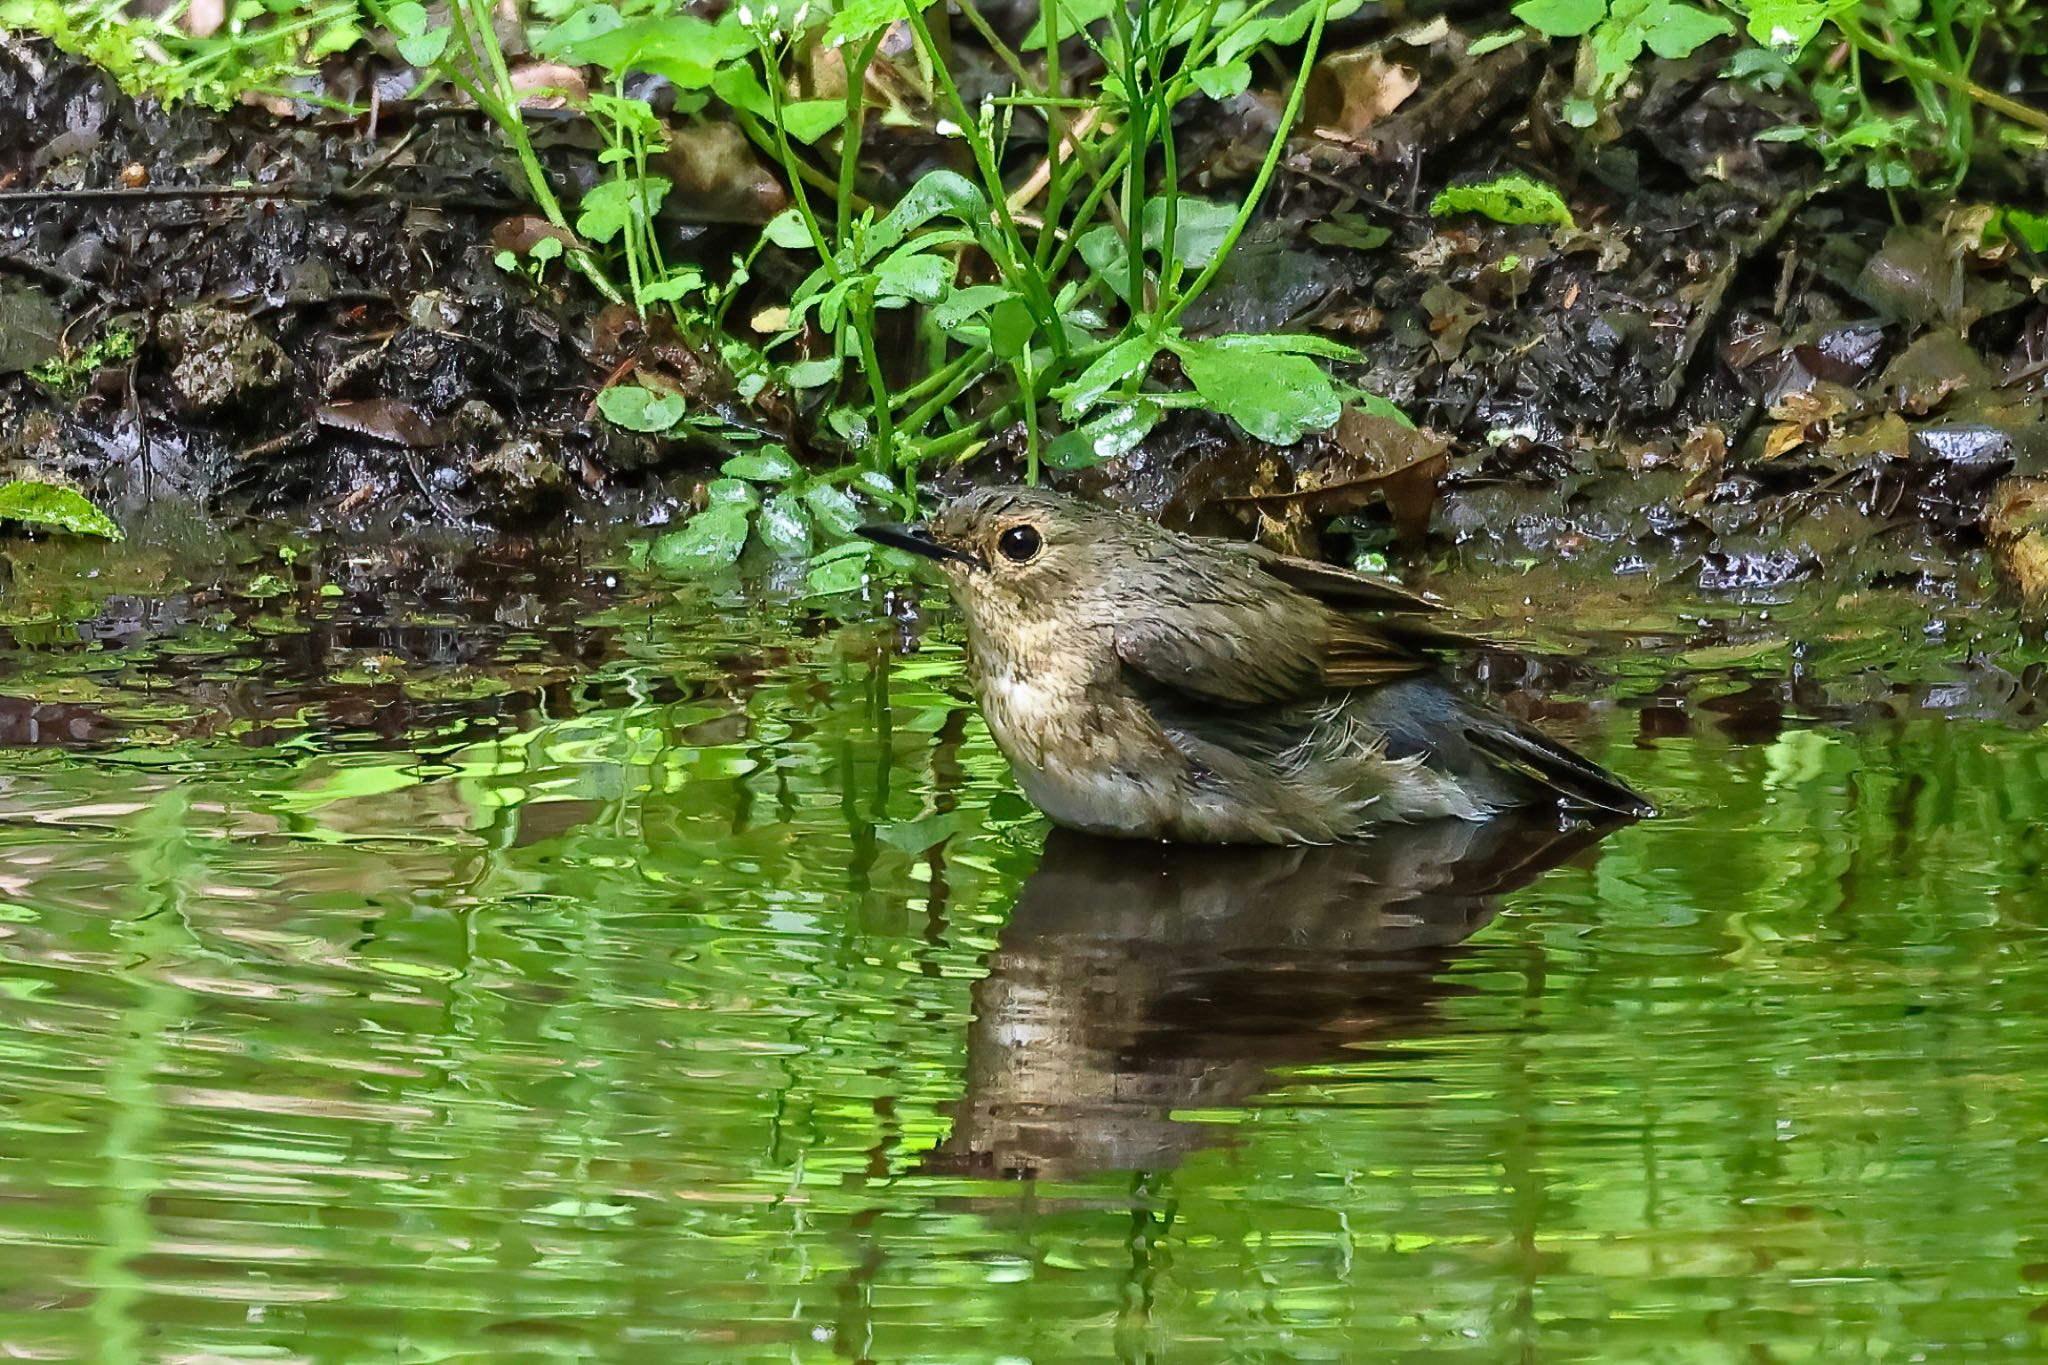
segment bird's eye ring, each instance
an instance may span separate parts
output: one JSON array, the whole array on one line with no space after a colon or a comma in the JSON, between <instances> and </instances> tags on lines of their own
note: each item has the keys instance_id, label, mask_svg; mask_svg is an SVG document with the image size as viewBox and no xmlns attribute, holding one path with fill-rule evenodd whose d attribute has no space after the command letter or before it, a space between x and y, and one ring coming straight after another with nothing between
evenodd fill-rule
<instances>
[{"instance_id":1,"label":"bird's eye ring","mask_svg":"<svg viewBox=\"0 0 2048 1365\"><path fill-rule=\"evenodd\" d=\"M1036 528L1027 524L1018 524L1007 529L998 537L997 548L1006 560L1019 564L1026 563L1035 557L1042 547L1042 537Z\"/></svg>"}]
</instances>

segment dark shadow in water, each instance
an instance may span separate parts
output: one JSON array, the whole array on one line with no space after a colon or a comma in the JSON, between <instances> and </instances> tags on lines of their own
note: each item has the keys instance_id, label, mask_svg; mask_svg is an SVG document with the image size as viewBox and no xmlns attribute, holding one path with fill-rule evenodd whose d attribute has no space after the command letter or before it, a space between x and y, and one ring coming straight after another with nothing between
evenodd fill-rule
<instances>
[{"instance_id":1,"label":"dark shadow in water","mask_svg":"<svg viewBox=\"0 0 2048 1365\"><path fill-rule=\"evenodd\" d=\"M1494 917L1504 896L1602 838L1605 828L1559 828L1553 813L1477 824L1454 822L1394 828L1361 845L1291 849L1202 849L1102 840L1057 831L1023 889L974 996L965 1093L949 1136L923 1163L925 1172L1064 1180L1103 1171L1167 1168L1228 1129L1174 1120L1176 1110L1241 1107L1275 1083L1274 1068L1365 1055L1358 1044L1427 1031L1439 1003L1459 989L1441 977L1459 945Z\"/></svg>"}]
</instances>

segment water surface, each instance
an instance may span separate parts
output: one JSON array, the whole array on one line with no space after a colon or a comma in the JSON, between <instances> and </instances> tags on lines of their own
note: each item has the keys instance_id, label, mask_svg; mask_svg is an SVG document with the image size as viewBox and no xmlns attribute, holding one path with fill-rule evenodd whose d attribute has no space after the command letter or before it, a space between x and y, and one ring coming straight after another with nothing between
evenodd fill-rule
<instances>
[{"instance_id":1,"label":"water surface","mask_svg":"<svg viewBox=\"0 0 2048 1365\"><path fill-rule=\"evenodd\" d=\"M675 590L590 567L364 573L331 556L251 594L190 589L71 605L11 598L0 655L0 1354L51 1359L832 1361L1757 1360L2042 1359L2048 1352L2048 763L2038 659L1997 613L1894 599L1608 605L1588 657L1527 673L1491 660L1483 681L1659 798L1665 818L1604 833L1543 826L1411 831L1361 850L1186 858L1047 835L965 701L950 628L719 590Z\"/></svg>"}]
</instances>

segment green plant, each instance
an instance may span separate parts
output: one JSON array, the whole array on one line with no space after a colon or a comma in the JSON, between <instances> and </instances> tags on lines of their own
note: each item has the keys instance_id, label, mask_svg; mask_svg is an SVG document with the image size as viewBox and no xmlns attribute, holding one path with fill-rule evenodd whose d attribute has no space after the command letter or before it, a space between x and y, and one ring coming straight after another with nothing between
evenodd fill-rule
<instances>
[{"instance_id":1,"label":"green plant","mask_svg":"<svg viewBox=\"0 0 2048 1365\"><path fill-rule=\"evenodd\" d=\"M1503 224L1542 224L1570 228L1576 225L1568 206L1552 186L1520 174L1508 174L1485 181L1451 186L1438 193L1431 202L1430 213L1439 217L1474 211Z\"/></svg>"},{"instance_id":2,"label":"green plant","mask_svg":"<svg viewBox=\"0 0 2048 1365\"><path fill-rule=\"evenodd\" d=\"M119 0L0 0L0 28L33 31L105 68L130 92L152 94L167 101L190 100L223 109L249 91L282 92L285 81L309 71L325 58L353 47L365 35L358 0L336 0L308 5L299 0L246 0L234 6L219 30L198 38L179 25L186 6L142 7Z\"/></svg>"},{"instance_id":3,"label":"green plant","mask_svg":"<svg viewBox=\"0 0 2048 1365\"><path fill-rule=\"evenodd\" d=\"M137 338L131 330L117 327L91 343L70 357L52 359L27 371L31 379L61 393L76 392L98 370L112 364L131 360L137 351Z\"/></svg>"},{"instance_id":4,"label":"green plant","mask_svg":"<svg viewBox=\"0 0 2048 1365\"><path fill-rule=\"evenodd\" d=\"M498 250L494 255L494 263L508 273L521 275L537 288L545 283L548 264L562 257L565 247L561 238L553 236L541 236L533 241L523 253L507 248Z\"/></svg>"},{"instance_id":5,"label":"green plant","mask_svg":"<svg viewBox=\"0 0 2048 1365\"><path fill-rule=\"evenodd\" d=\"M859 91L887 19L899 15L910 27L934 92L938 131L960 139L974 174L931 173L886 215L853 211L850 177L861 120L850 102L836 196L828 211L812 200L801 160L787 138L774 143L797 200L788 219L769 228L779 246L808 245L821 262L793 298L790 321L768 349L796 344L812 322L833 338L833 356L814 376L829 384L856 355L872 386L882 371L871 342L877 312L918 304L923 373L889 395L875 391L872 404L883 461L904 467L971 449L997 421L1023 424L1027 477L1035 479L1041 462L1084 464L1131 448L1168 407L1197 401L1226 412L1268 439L1290 440L1337 415L1338 390L1308 356L1349 357L1349 351L1307 338L1187 339L1177 320L1212 281L1263 197L1303 95L1297 81L1251 191L1236 205L1195 200L1180 191L1173 113L1190 98L1229 98L1250 81L1249 57L1264 43L1304 44L1303 66L1312 65L1327 18L1354 6L1315 2L1293 6L1184 0L1135 7L1084 0L1048 5L1018 52L1003 44L969 4L959 10L1016 79L1012 93L967 107L922 5L871 0L842 9L816 35L846 53L848 91ZM1094 101L1073 100L1059 72L1059 39L1076 35L1093 46L1109 73ZM1045 125L1050 149L1020 189L1008 175L1019 117L1029 112ZM1007 394L982 421L957 421L951 405L994 375L1007 376ZM1157 389L1150 366L1162 351L1179 354L1195 395ZM771 22L759 51L766 86L784 43L796 43ZM1042 425L1049 398L1077 429L1050 440ZM961 264L976 254L989 265L987 278L965 275ZM1257 372L1275 370L1282 384L1266 386ZM1023 56L1044 52L1038 72Z\"/></svg>"},{"instance_id":6,"label":"green plant","mask_svg":"<svg viewBox=\"0 0 2048 1365\"><path fill-rule=\"evenodd\" d=\"M1995 35L2012 51L2025 51L2029 45L2021 28L2029 19L2023 5L1992 0L1748 0L1731 6L1746 17L1746 31L1759 47L1737 55L1728 73L1742 79L1800 83L1820 114L1817 125L1789 125L1760 135L1766 140L1807 143L1833 167L1860 162L1868 185L1888 190L1916 189L1936 193L1954 189L1969 172L1978 138L1977 111L1996 113L2037 150L2048 141L2048 114L1979 83L1972 74L1981 51ZM1895 82L1909 96L1905 103L1887 102L1882 87Z\"/></svg>"},{"instance_id":7,"label":"green plant","mask_svg":"<svg viewBox=\"0 0 2048 1365\"><path fill-rule=\"evenodd\" d=\"M1012 93L968 107L921 0L855 0L837 9L738 5L717 23L655 9L578 8L535 41L542 53L604 70L614 87L589 105L607 140L615 178L585 200L575 226L595 246L621 242L635 302L694 300L697 327L716 327L761 250L808 254L815 262L760 351L726 336L724 353L752 373L743 394L771 382L796 395L871 475L887 475L911 494L921 464L971 453L998 424L1022 424L1028 478L1045 462L1081 465L1130 449L1171 406L1213 406L1265 439L1289 441L1336 418L1344 395L1313 358L1351 359L1349 350L1311 338L1189 338L1177 320L1211 282L1264 196L1303 95L1298 81L1249 193L1234 205L1194 199L1180 192L1171 119L1188 99L1230 97L1250 82L1249 59L1261 45L1302 43L1311 65L1327 19L1354 6L1192 0L1133 7L1083 0L1048 6L1019 53L1004 45L969 4L959 10L1016 78ZM667 76L686 115L716 103L781 168L793 201L721 286L692 271L681 286L652 245L651 221L667 183L645 169L660 126L625 95L624 77L639 69ZM891 23L908 25L938 131L960 140L971 173L931 171L887 210L864 202L856 183L866 112L867 75ZM691 421L680 397L612 389L599 404L611 419L640 430L672 430ZM1096 100L1073 99L1059 70L1059 38L1080 34L1113 73ZM820 52L837 52L844 71L844 99L788 99L789 71L813 63ZM1017 121L1028 113L1044 123L1052 147L1018 187ZM890 316L906 318L913 343L902 358L883 355L878 338ZM1193 389L1167 388L1152 361L1173 354ZM1052 401L1071 431L1043 429ZM731 546L733 516L705 544ZM1022 54L1045 52L1036 72Z\"/></svg>"},{"instance_id":8,"label":"green plant","mask_svg":"<svg viewBox=\"0 0 2048 1365\"><path fill-rule=\"evenodd\" d=\"M1523 0L1512 9L1515 17L1546 38L1584 38L1573 94L1564 101L1563 116L1573 126L1590 127L1598 120L1601 109L1619 94L1645 49L1668 60L1688 56L1710 41L1734 32L1729 19L1683 0ZM1523 36L1520 31L1509 31L1474 44L1479 54Z\"/></svg>"},{"instance_id":9,"label":"green plant","mask_svg":"<svg viewBox=\"0 0 2048 1365\"><path fill-rule=\"evenodd\" d=\"M871 472L841 470L805 471L781 445L766 445L726 460L719 478L705 485L705 504L679 530L657 537L647 546L647 560L653 567L676 574L697 574L732 566L752 542L779 560L811 559L810 587L820 593L845 591L860 586L874 557L888 552L852 534L863 518L859 504L843 485L850 482L886 504L904 505L887 480Z\"/></svg>"}]
</instances>

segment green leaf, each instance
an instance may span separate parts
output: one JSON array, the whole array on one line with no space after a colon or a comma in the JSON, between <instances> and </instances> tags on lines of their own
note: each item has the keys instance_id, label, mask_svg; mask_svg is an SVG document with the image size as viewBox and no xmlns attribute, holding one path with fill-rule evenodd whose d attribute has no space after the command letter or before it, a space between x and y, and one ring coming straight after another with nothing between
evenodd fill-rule
<instances>
[{"instance_id":1,"label":"green leaf","mask_svg":"<svg viewBox=\"0 0 2048 1365\"><path fill-rule=\"evenodd\" d=\"M1363 358L1355 348L1324 337L1297 333L1251 335L1233 334L1212 338L1212 342L1224 344L1235 351L1247 354L1301 354L1348 362L1360 362Z\"/></svg>"},{"instance_id":2,"label":"green leaf","mask_svg":"<svg viewBox=\"0 0 2048 1365\"><path fill-rule=\"evenodd\" d=\"M938 302L951 281L951 266L947 261L937 256L914 250L905 250L886 258L875 271L877 302L907 300L925 304Z\"/></svg>"},{"instance_id":3,"label":"green leaf","mask_svg":"<svg viewBox=\"0 0 2048 1365\"><path fill-rule=\"evenodd\" d=\"M721 472L728 477L760 482L779 483L793 480L801 476L801 468L785 448L779 444L765 446L756 451L736 455L725 461L721 467Z\"/></svg>"},{"instance_id":4,"label":"green leaf","mask_svg":"<svg viewBox=\"0 0 2048 1365\"><path fill-rule=\"evenodd\" d=\"M773 120L774 105L761 81L755 74L750 64L736 63L722 68L712 77L711 89L718 98L734 108L754 115L762 120Z\"/></svg>"},{"instance_id":5,"label":"green leaf","mask_svg":"<svg viewBox=\"0 0 2048 1365\"><path fill-rule=\"evenodd\" d=\"M991 313L989 323L989 347L992 353L1006 362L1016 363L1025 359L1037 330L1036 322L1024 300L1018 297L1011 297L998 303Z\"/></svg>"},{"instance_id":6,"label":"green leaf","mask_svg":"<svg viewBox=\"0 0 2048 1365\"><path fill-rule=\"evenodd\" d=\"M1207 266L1221 248L1237 215L1237 206L1180 195L1174 198L1175 214L1173 258L1190 267L1198 268ZM1147 249L1163 255L1167 198L1163 196L1146 201L1143 238Z\"/></svg>"},{"instance_id":7,"label":"green leaf","mask_svg":"<svg viewBox=\"0 0 2048 1365\"><path fill-rule=\"evenodd\" d=\"M862 522L862 516L858 505L851 496L844 491L824 484L818 484L807 490L803 495L816 527L832 538L839 539L851 536ZM856 542L865 546L869 542Z\"/></svg>"},{"instance_id":8,"label":"green leaf","mask_svg":"<svg viewBox=\"0 0 2048 1365\"><path fill-rule=\"evenodd\" d=\"M1827 0L1752 0L1747 6L1747 32L1759 45L1776 51L1796 53L1802 51L1813 41L1828 18L1829 6Z\"/></svg>"},{"instance_id":9,"label":"green leaf","mask_svg":"<svg viewBox=\"0 0 2048 1365\"><path fill-rule=\"evenodd\" d=\"M1528 36L1527 29L1514 28L1495 31L1483 36L1472 43L1467 50L1467 58L1476 58L1512 45Z\"/></svg>"},{"instance_id":10,"label":"green leaf","mask_svg":"<svg viewBox=\"0 0 2048 1365\"><path fill-rule=\"evenodd\" d=\"M620 177L602 182L587 192L581 201L576 227L578 234L593 242L609 243L632 222L652 220L672 185L665 177L643 177Z\"/></svg>"},{"instance_id":11,"label":"green leaf","mask_svg":"<svg viewBox=\"0 0 2048 1365\"><path fill-rule=\"evenodd\" d=\"M812 552L813 539L810 515L804 503L793 494L786 491L773 495L764 502L756 522L756 530L763 544L780 559L808 559Z\"/></svg>"},{"instance_id":12,"label":"green leaf","mask_svg":"<svg viewBox=\"0 0 2048 1365\"><path fill-rule=\"evenodd\" d=\"M753 39L734 22L711 23L688 14L670 14L620 22L607 27L602 17L576 34L566 33L567 23L554 30L546 53L571 63L596 65L612 75L638 70L664 77L679 89L701 89L711 86L720 68L752 51Z\"/></svg>"},{"instance_id":13,"label":"green leaf","mask_svg":"<svg viewBox=\"0 0 2048 1365\"><path fill-rule=\"evenodd\" d=\"M2003 228L2012 237L2023 243L2028 249L2037 253L2048 251L2048 216L2013 207L2002 209L2001 216Z\"/></svg>"},{"instance_id":14,"label":"green leaf","mask_svg":"<svg viewBox=\"0 0 2048 1365\"><path fill-rule=\"evenodd\" d=\"M1125 0L1055 0L1057 31L1063 40L1072 37L1085 27L1106 18L1122 4ZM1046 46L1049 36L1046 10L1053 7L1042 4L1038 18L1019 46L1021 51L1030 52L1042 50Z\"/></svg>"},{"instance_id":15,"label":"green leaf","mask_svg":"<svg viewBox=\"0 0 2048 1365\"><path fill-rule=\"evenodd\" d=\"M1128 251L1125 241L1115 228L1107 224L1101 224L1084 232L1076 241L1076 249L1093 276L1105 282L1114 293L1127 304L1132 302L1126 297L1129 283Z\"/></svg>"},{"instance_id":16,"label":"green leaf","mask_svg":"<svg viewBox=\"0 0 2048 1365\"><path fill-rule=\"evenodd\" d=\"M1592 54L1594 71L1592 92L1601 99L1611 99L1620 89L1644 49L1645 35L1641 28L1633 24L1611 22L1600 25L1589 37L1586 45Z\"/></svg>"},{"instance_id":17,"label":"green leaf","mask_svg":"<svg viewBox=\"0 0 2048 1365\"><path fill-rule=\"evenodd\" d=\"M1441 217L1464 212L1477 212L1495 221L1510 224L1549 224L1567 227L1575 226L1569 208L1553 187L1520 174L1509 174L1487 181L1449 187L1435 195L1430 207L1431 216Z\"/></svg>"},{"instance_id":18,"label":"green leaf","mask_svg":"<svg viewBox=\"0 0 2048 1365\"><path fill-rule=\"evenodd\" d=\"M69 533L117 541L124 538L120 528L108 515L75 490L35 480L14 480L0 487L0 520L64 531Z\"/></svg>"},{"instance_id":19,"label":"green leaf","mask_svg":"<svg viewBox=\"0 0 2048 1365\"><path fill-rule=\"evenodd\" d=\"M811 592L820 595L834 595L858 590L864 586L871 571L875 547L865 541L853 541L830 549L814 559L807 575L807 584Z\"/></svg>"},{"instance_id":20,"label":"green leaf","mask_svg":"<svg viewBox=\"0 0 2048 1365\"><path fill-rule=\"evenodd\" d=\"M572 53L582 50L581 46L623 26L625 21L616 8L608 3L580 3L558 23L538 34L532 45L537 56L574 62Z\"/></svg>"},{"instance_id":21,"label":"green leaf","mask_svg":"<svg viewBox=\"0 0 2048 1365\"><path fill-rule=\"evenodd\" d=\"M792 207L776 215L762 230L762 237L771 244L785 249L796 250L811 248L815 245L799 209Z\"/></svg>"},{"instance_id":22,"label":"green leaf","mask_svg":"<svg viewBox=\"0 0 2048 1365\"><path fill-rule=\"evenodd\" d=\"M931 315L933 324L943 330L948 331L998 303L1013 296L1015 292L1006 286L994 284L976 284L953 289L934 308Z\"/></svg>"},{"instance_id":23,"label":"green leaf","mask_svg":"<svg viewBox=\"0 0 2048 1365\"><path fill-rule=\"evenodd\" d=\"M1524 0L1511 10L1516 18L1549 37L1577 37L1586 34L1607 15L1607 0Z\"/></svg>"},{"instance_id":24,"label":"green leaf","mask_svg":"<svg viewBox=\"0 0 2048 1365\"><path fill-rule=\"evenodd\" d=\"M658 537L649 549L649 562L655 569L674 574L701 574L729 567L738 559L749 534L748 509L738 504L712 505L694 516L680 530Z\"/></svg>"},{"instance_id":25,"label":"green leaf","mask_svg":"<svg viewBox=\"0 0 2048 1365\"><path fill-rule=\"evenodd\" d=\"M783 106L783 128L793 140L806 144L812 143L834 128L840 126L846 120L846 106L843 100L821 99L792 102Z\"/></svg>"},{"instance_id":26,"label":"green leaf","mask_svg":"<svg viewBox=\"0 0 2048 1365\"><path fill-rule=\"evenodd\" d=\"M927 10L935 0L917 0L914 6L903 0L849 0L839 6L824 29L823 40L828 46L858 45L878 31L903 18L913 7L919 11Z\"/></svg>"},{"instance_id":27,"label":"green leaf","mask_svg":"<svg viewBox=\"0 0 2048 1365\"><path fill-rule=\"evenodd\" d=\"M1643 16L1644 37L1651 51L1661 58L1673 60L1685 57L1712 40L1733 33L1734 25L1724 17L1676 0L1654 0Z\"/></svg>"},{"instance_id":28,"label":"green leaf","mask_svg":"<svg viewBox=\"0 0 2048 1365\"><path fill-rule=\"evenodd\" d=\"M1391 239L1391 229L1370 222L1358 214L1339 214L1315 223L1308 228L1309 239L1321 245L1367 251L1379 249Z\"/></svg>"},{"instance_id":29,"label":"green leaf","mask_svg":"<svg viewBox=\"0 0 2048 1365\"><path fill-rule=\"evenodd\" d=\"M1211 100L1224 101L1242 94L1248 88L1252 74L1250 64L1242 59L1196 70L1191 75L1192 82Z\"/></svg>"},{"instance_id":30,"label":"green leaf","mask_svg":"<svg viewBox=\"0 0 2048 1365\"><path fill-rule=\"evenodd\" d=\"M1255 438L1278 444L1291 444L1311 429L1327 429L1341 416L1341 400L1329 376L1308 356L1277 351L1273 346L1252 344L1265 338L1226 337L1202 341L1180 341L1172 346L1197 394L1208 407L1234 420Z\"/></svg>"},{"instance_id":31,"label":"green leaf","mask_svg":"<svg viewBox=\"0 0 2048 1365\"><path fill-rule=\"evenodd\" d=\"M428 30L413 36L398 39L395 45L401 58L411 66L419 68L431 67L439 61L445 52L451 37L451 29L445 26Z\"/></svg>"},{"instance_id":32,"label":"green leaf","mask_svg":"<svg viewBox=\"0 0 2048 1365\"><path fill-rule=\"evenodd\" d=\"M838 356L791 363L784 371L784 379L788 386L799 390L820 387L834 382L839 378L843 364Z\"/></svg>"},{"instance_id":33,"label":"green leaf","mask_svg":"<svg viewBox=\"0 0 2048 1365\"><path fill-rule=\"evenodd\" d=\"M728 476L710 481L705 485L707 506L731 505L750 511L760 505L761 495L748 480Z\"/></svg>"},{"instance_id":34,"label":"green leaf","mask_svg":"<svg viewBox=\"0 0 2048 1365\"><path fill-rule=\"evenodd\" d=\"M617 385L600 392L597 402L599 412L614 424L628 430L650 433L662 433L672 429L684 418L687 403L680 394L660 393L635 385Z\"/></svg>"},{"instance_id":35,"label":"green leaf","mask_svg":"<svg viewBox=\"0 0 2048 1365\"><path fill-rule=\"evenodd\" d=\"M978 187L956 172L936 169L921 177L867 235L865 259L872 260L900 244L909 234L938 216L948 215L974 229L986 228L989 210L986 199Z\"/></svg>"},{"instance_id":36,"label":"green leaf","mask_svg":"<svg viewBox=\"0 0 2048 1365\"><path fill-rule=\"evenodd\" d=\"M676 302L702 290L705 284L701 273L691 268L682 268L664 277L645 284L637 293L637 301L643 305L665 302Z\"/></svg>"},{"instance_id":37,"label":"green leaf","mask_svg":"<svg viewBox=\"0 0 2048 1365\"><path fill-rule=\"evenodd\" d=\"M1075 469L1086 468L1127 454L1144 440L1159 421L1162 409L1156 401L1142 400L1117 405L1086 423L1061 434L1045 446L1044 459L1055 468Z\"/></svg>"},{"instance_id":38,"label":"green leaf","mask_svg":"<svg viewBox=\"0 0 2048 1365\"><path fill-rule=\"evenodd\" d=\"M1063 415L1070 421L1077 421L1087 414L1104 395L1143 374L1160 347L1150 336L1140 333L1116 343L1091 362L1074 381L1053 392L1061 400Z\"/></svg>"},{"instance_id":39,"label":"green leaf","mask_svg":"<svg viewBox=\"0 0 2048 1365\"><path fill-rule=\"evenodd\" d=\"M388 9L387 14L400 56L410 65L423 68L433 65L444 53L452 33L447 26L433 28L424 7L413 0L404 0Z\"/></svg>"}]
</instances>

